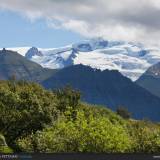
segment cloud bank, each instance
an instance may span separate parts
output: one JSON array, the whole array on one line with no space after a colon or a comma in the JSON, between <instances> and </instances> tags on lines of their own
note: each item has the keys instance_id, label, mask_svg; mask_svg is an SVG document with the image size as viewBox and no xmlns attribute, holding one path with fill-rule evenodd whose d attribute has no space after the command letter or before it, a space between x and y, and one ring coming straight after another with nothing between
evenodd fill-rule
<instances>
[{"instance_id":1,"label":"cloud bank","mask_svg":"<svg viewBox=\"0 0 160 160\"><path fill-rule=\"evenodd\" d=\"M0 0L0 9L5 9L17 12L33 20L40 18L45 18L47 23L49 27L60 28L70 30L78 33L88 38L95 37L103 37L109 39L115 40L136 41L145 43L152 44L160 45L160 0Z\"/></svg>"}]
</instances>

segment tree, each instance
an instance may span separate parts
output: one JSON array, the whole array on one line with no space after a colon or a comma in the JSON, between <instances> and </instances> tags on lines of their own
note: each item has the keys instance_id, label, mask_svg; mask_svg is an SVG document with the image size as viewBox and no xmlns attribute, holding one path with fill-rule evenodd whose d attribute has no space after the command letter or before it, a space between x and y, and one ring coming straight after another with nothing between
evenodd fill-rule
<instances>
[{"instance_id":1,"label":"tree","mask_svg":"<svg viewBox=\"0 0 160 160\"><path fill-rule=\"evenodd\" d=\"M56 90L52 92L54 92L56 94L59 101L58 106L57 106L60 111L64 113L65 111L69 110L71 113L72 118L74 119L76 118L77 110L76 110L78 106L80 99L80 92L73 89L71 88L73 87L67 86L65 88Z\"/></svg>"},{"instance_id":2,"label":"tree","mask_svg":"<svg viewBox=\"0 0 160 160\"><path fill-rule=\"evenodd\" d=\"M15 140L20 137L23 136L30 135L28 134L34 133L38 130L42 130L45 126L51 123L55 120L56 120L58 115L58 111L56 107L58 101L56 97L52 92L44 90L41 86L37 85L38 84L31 83L20 85L17 82L14 90L11 84L9 83L2 83L0 86L0 120L1 124L0 127L0 131L6 138L8 145L12 146L13 148L17 147L14 144Z\"/></svg>"},{"instance_id":3,"label":"tree","mask_svg":"<svg viewBox=\"0 0 160 160\"><path fill-rule=\"evenodd\" d=\"M124 107L118 107L116 112L118 112L116 113L122 117L122 118L127 119L131 118L131 113Z\"/></svg>"}]
</instances>

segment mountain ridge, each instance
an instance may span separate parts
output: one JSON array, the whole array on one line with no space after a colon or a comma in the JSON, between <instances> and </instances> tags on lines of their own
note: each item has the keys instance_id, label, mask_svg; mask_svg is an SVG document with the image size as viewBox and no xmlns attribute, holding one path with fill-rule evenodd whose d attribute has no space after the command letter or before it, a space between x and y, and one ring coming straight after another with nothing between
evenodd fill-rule
<instances>
[{"instance_id":1,"label":"mountain ridge","mask_svg":"<svg viewBox=\"0 0 160 160\"><path fill-rule=\"evenodd\" d=\"M122 75L122 74L115 70L112 71L108 70L100 71L102 70L93 69L90 67L81 64L67 67L56 72L53 76L46 80L42 82L43 86L48 89L56 89L66 87L64 86L69 85L78 90L82 93L82 100L89 103L94 104L98 104L108 106L113 110L115 110L119 107L122 106L126 107L129 111L133 113L133 117L137 119L148 118L152 120L158 120L160 111L160 99L156 96L155 96L145 89L139 86L138 85Z\"/></svg>"},{"instance_id":2,"label":"mountain ridge","mask_svg":"<svg viewBox=\"0 0 160 160\"><path fill-rule=\"evenodd\" d=\"M82 100L83 100L89 103L105 105L110 107L110 109L115 110L120 106L127 107L130 112L132 112L134 117L138 119L145 118L149 118L154 121L159 121L160 105L160 98L151 94L146 90L136 84L126 77L123 76L119 71L115 70L105 70L103 71L99 69L94 69L90 67L81 64L77 65L73 65L59 70L55 70L49 69L44 68L38 64L29 60L15 52L4 49L0 52L0 80L6 80L10 79L14 75L17 80L24 80L36 82L42 84L45 88L50 89L55 89L63 87L69 84L75 89L81 90L82 94Z\"/></svg>"},{"instance_id":3,"label":"mountain ridge","mask_svg":"<svg viewBox=\"0 0 160 160\"><path fill-rule=\"evenodd\" d=\"M90 66L93 68L104 70L106 69L113 70L117 70L127 77L134 81L138 79L149 67L159 62L160 62L160 49L155 47L148 47L143 45L139 43L128 42L122 41L111 41L105 40L101 38L96 38L98 39L93 39L81 41L64 47L44 49L42 48L37 48L37 53L41 51L41 56L36 55L33 53L31 57L27 57L28 59L33 61L39 64L45 68L60 69L71 65L82 64ZM24 56L26 55L28 50L33 47L27 48L29 49L25 48L18 49L12 48L17 51Z\"/></svg>"}]
</instances>

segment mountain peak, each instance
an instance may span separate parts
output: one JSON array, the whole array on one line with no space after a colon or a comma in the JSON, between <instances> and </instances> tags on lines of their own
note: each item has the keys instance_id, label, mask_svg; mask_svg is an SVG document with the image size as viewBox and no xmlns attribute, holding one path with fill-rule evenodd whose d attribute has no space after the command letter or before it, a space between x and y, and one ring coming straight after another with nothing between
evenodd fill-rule
<instances>
[{"instance_id":1,"label":"mountain peak","mask_svg":"<svg viewBox=\"0 0 160 160\"><path fill-rule=\"evenodd\" d=\"M42 52L38 50L39 49L35 47L31 47L27 52L25 55L26 58L29 59L30 59L34 56L43 56Z\"/></svg>"}]
</instances>

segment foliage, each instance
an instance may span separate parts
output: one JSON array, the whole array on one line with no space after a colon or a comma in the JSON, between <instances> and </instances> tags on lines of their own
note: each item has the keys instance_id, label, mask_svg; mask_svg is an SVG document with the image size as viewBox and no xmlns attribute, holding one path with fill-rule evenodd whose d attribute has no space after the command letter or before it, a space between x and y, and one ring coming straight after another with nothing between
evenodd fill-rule
<instances>
[{"instance_id":1,"label":"foliage","mask_svg":"<svg viewBox=\"0 0 160 160\"><path fill-rule=\"evenodd\" d=\"M118 107L117 110L117 114L121 116L122 118L127 119L131 118L131 113L124 107Z\"/></svg>"},{"instance_id":2,"label":"foliage","mask_svg":"<svg viewBox=\"0 0 160 160\"><path fill-rule=\"evenodd\" d=\"M80 101L80 93L69 87L67 87L61 90L51 91L47 91L40 86L34 83L30 83L26 81L16 81L14 77L8 81L0 81L0 152L5 153L13 153L12 148L14 151L33 152L89 152L122 153L158 153L160 150L160 125L149 121L143 120L144 121L130 119L130 113L124 108L119 108L116 113L110 110L105 107L87 104Z\"/></svg>"},{"instance_id":3,"label":"foliage","mask_svg":"<svg viewBox=\"0 0 160 160\"><path fill-rule=\"evenodd\" d=\"M139 122L135 121L130 124L130 134L132 138L133 144L133 152L148 153L159 153L160 151L160 127L150 122L146 121L141 121Z\"/></svg>"},{"instance_id":4,"label":"foliage","mask_svg":"<svg viewBox=\"0 0 160 160\"><path fill-rule=\"evenodd\" d=\"M58 106L61 112L62 110L62 112L66 111L67 107L72 107L73 110L76 109L77 106L79 102L80 98L80 92L72 89L70 86L67 86L67 87L60 89L52 91L57 95L57 97L59 100L59 104Z\"/></svg>"},{"instance_id":5,"label":"foliage","mask_svg":"<svg viewBox=\"0 0 160 160\"><path fill-rule=\"evenodd\" d=\"M62 112L63 112L63 113L67 111L67 110L71 112L71 115L73 119L75 119L77 114L77 111L76 110L79 104L80 98L80 92L73 89L71 88L73 87L67 86L66 87L61 89L55 90L53 91L56 95L59 101L58 102L57 108Z\"/></svg>"},{"instance_id":6,"label":"foliage","mask_svg":"<svg viewBox=\"0 0 160 160\"><path fill-rule=\"evenodd\" d=\"M125 120L120 116L116 114L112 111L106 107L102 106L95 105L85 104L87 103L82 103L79 105L79 109L84 111L84 113L86 118L89 117L90 113L91 114L96 118L101 117L107 117L113 124L118 123L121 125L125 124Z\"/></svg>"},{"instance_id":7,"label":"foliage","mask_svg":"<svg viewBox=\"0 0 160 160\"><path fill-rule=\"evenodd\" d=\"M85 114L83 111L79 111L77 115L77 119L75 121L67 120L64 118L60 119L51 127L47 128L42 131L18 141L18 145L25 151L29 152L33 152L37 151L42 152L105 152L109 153L120 152L127 152L130 150L131 146L129 135L126 132L124 127L118 124L112 124L112 122L110 122L108 118L104 117L95 118L91 113L86 119Z\"/></svg>"},{"instance_id":8,"label":"foliage","mask_svg":"<svg viewBox=\"0 0 160 160\"><path fill-rule=\"evenodd\" d=\"M57 116L58 112L56 108L57 100L56 96L51 92L45 90L37 84L31 83L9 81L7 82L0 82L0 121L1 123L0 128L0 132L6 137L8 145L12 145L17 138L21 136L25 136L32 133L42 129L48 124L52 122Z\"/></svg>"},{"instance_id":9,"label":"foliage","mask_svg":"<svg viewBox=\"0 0 160 160\"><path fill-rule=\"evenodd\" d=\"M0 153L12 153L13 152L12 149L9 148L6 143L4 136L3 137L0 133Z\"/></svg>"},{"instance_id":10,"label":"foliage","mask_svg":"<svg viewBox=\"0 0 160 160\"><path fill-rule=\"evenodd\" d=\"M10 147L6 146L0 146L0 153L6 153L4 154L13 153L13 151Z\"/></svg>"}]
</instances>

